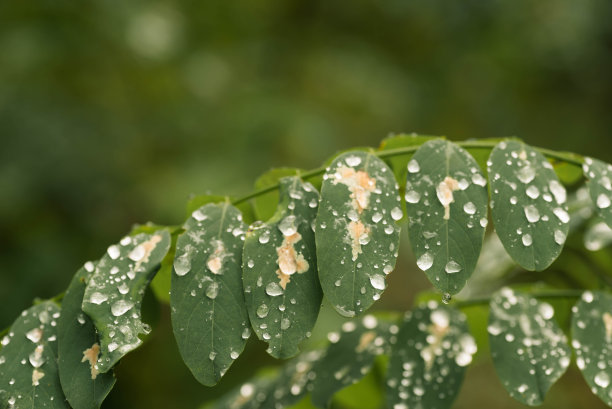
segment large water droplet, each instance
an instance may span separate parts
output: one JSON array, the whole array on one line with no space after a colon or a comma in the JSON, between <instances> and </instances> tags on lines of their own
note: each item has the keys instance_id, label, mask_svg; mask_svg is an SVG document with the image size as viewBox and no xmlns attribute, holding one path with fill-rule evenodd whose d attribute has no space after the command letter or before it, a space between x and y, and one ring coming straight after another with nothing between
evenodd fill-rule
<instances>
[{"instance_id":1,"label":"large water droplet","mask_svg":"<svg viewBox=\"0 0 612 409\"><path fill-rule=\"evenodd\" d=\"M91 294L89 302L98 305L104 302L108 299L108 296L99 292L95 292Z\"/></svg>"},{"instance_id":2,"label":"large water droplet","mask_svg":"<svg viewBox=\"0 0 612 409\"><path fill-rule=\"evenodd\" d=\"M190 270L191 268L191 263L190 259L189 254L186 253L176 258L175 259L173 264L175 272L179 276L183 276L187 274Z\"/></svg>"},{"instance_id":3,"label":"large water droplet","mask_svg":"<svg viewBox=\"0 0 612 409\"><path fill-rule=\"evenodd\" d=\"M532 242L533 242L532 237L530 234L526 233L522 236L522 242L524 246L531 246Z\"/></svg>"},{"instance_id":4,"label":"large water droplet","mask_svg":"<svg viewBox=\"0 0 612 409\"><path fill-rule=\"evenodd\" d=\"M526 205L524 209L525 215L527 219L530 223L534 223L539 221L540 219L540 214L537 208L533 205Z\"/></svg>"},{"instance_id":5,"label":"large water droplet","mask_svg":"<svg viewBox=\"0 0 612 409\"><path fill-rule=\"evenodd\" d=\"M481 186L485 186L486 184L486 179L480 173L476 173L472 175L472 182L477 185Z\"/></svg>"},{"instance_id":6,"label":"large water droplet","mask_svg":"<svg viewBox=\"0 0 612 409\"><path fill-rule=\"evenodd\" d=\"M401 209L402 208L396 207L391 210L391 216L395 221L399 220L403 217L403 213Z\"/></svg>"},{"instance_id":7,"label":"large water droplet","mask_svg":"<svg viewBox=\"0 0 612 409\"><path fill-rule=\"evenodd\" d=\"M595 375L594 380L595 384L603 388L607 388L608 387L610 383L610 378L609 376L606 372L602 371Z\"/></svg>"},{"instance_id":8,"label":"large water droplet","mask_svg":"<svg viewBox=\"0 0 612 409\"><path fill-rule=\"evenodd\" d=\"M259 318L265 318L268 314L268 310L269 312L268 306L265 304L261 304L257 309L256 313Z\"/></svg>"},{"instance_id":9,"label":"large water droplet","mask_svg":"<svg viewBox=\"0 0 612 409\"><path fill-rule=\"evenodd\" d=\"M283 294L283 290L281 286L277 283L275 282L271 282L267 284L266 289L266 293L270 296L278 296Z\"/></svg>"},{"instance_id":10,"label":"large water droplet","mask_svg":"<svg viewBox=\"0 0 612 409\"><path fill-rule=\"evenodd\" d=\"M539 189L536 186L532 185L526 189L526 195L532 199L536 199L539 197L540 193Z\"/></svg>"},{"instance_id":11,"label":"large water droplet","mask_svg":"<svg viewBox=\"0 0 612 409\"><path fill-rule=\"evenodd\" d=\"M287 318L282 318L281 322L280 327L282 330L285 330L289 328L291 324L291 321Z\"/></svg>"},{"instance_id":12,"label":"large water droplet","mask_svg":"<svg viewBox=\"0 0 612 409\"><path fill-rule=\"evenodd\" d=\"M373 288L380 290L384 290L386 287L385 277L381 275L377 274L370 277L370 282Z\"/></svg>"},{"instance_id":13,"label":"large water droplet","mask_svg":"<svg viewBox=\"0 0 612 409\"><path fill-rule=\"evenodd\" d=\"M446 273L451 274L456 273L462 270L462 268L460 264L453 260L451 260L446 264L445 269Z\"/></svg>"},{"instance_id":14,"label":"large water droplet","mask_svg":"<svg viewBox=\"0 0 612 409\"><path fill-rule=\"evenodd\" d=\"M34 343L38 343L41 339L43 333L42 329L38 328L34 328L26 333L26 338L30 340L30 341ZM4 342L3 345L5 345Z\"/></svg>"},{"instance_id":15,"label":"large water droplet","mask_svg":"<svg viewBox=\"0 0 612 409\"><path fill-rule=\"evenodd\" d=\"M108 255L114 260L118 258L120 255L120 251L118 246L116 245L111 245L107 250Z\"/></svg>"},{"instance_id":16,"label":"large water droplet","mask_svg":"<svg viewBox=\"0 0 612 409\"><path fill-rule=\"evenodd\" d=\"M414 204L419 202L421 196L420 195L417 191L411 190L407 192L406 191L405 198L406 202Z\"/></svg>"},{"instance_id":17,"label":"large water droplet","mask_svg":"<svg viewBox=\"0 0 612 409\"><path fill-rule=\"evenodd\" d=\"M286 217L279 223L278 227L284 236L290 236L296 233L297 232L296 221L296 216L294 215L290 215Z\"/></svg>"},{"instance_id":18,"label":"large water droplet","mask_svg":"<svg viewBox=\"0 0 612 409\"><path fill-rule=\"evenodd\" d=\"M564 224L569 222L570 218L569 214L564 209L560 208L557 208L553 209L553 212L558 219Z\"/></svg>"},{"instance_id":19,"label":"large water droplet","mask_svg":"<svg viewBox=\"0 0 612 409\"><path fill-rule=\"evenodd\" d=\"M267 244L270 238L270 234L269 231L263 231L259 237L259 242L262 244Z\"/></svg>"},{"instance_id":20,"label":"large water droplet","mask_svg":"<svg viewBox=\"0 0 612 409\"><path fill-rule=\"evenodd\" d=\"M29 356L29 361L31 365L35 368L39 368L44 364L45 360L43 356L44 346L42 345L38 345L35 349Z\"/></svg>"},{"instance_id":21,"label":"large water droplet","mask_svg":"<svg viewBox=\"0 0 612 409\"><path fill-rule=\"evenodd\" d=\"M476 213L476 207L474 203L472 202L467 202L464 206L463 208L465 213L469 215L472 215Z\"/></svg>"},{"instance_id":22,"label":"large water droplet","mask_svg":"<svg viewBox=\"0 0 612 409\"><path fill-rule=\"evenodd\" d=\"M555 230L554 235L554 239L557 244L562 245L565 243L566 239L566 234L564 233L560 230Z\"/></svg>"},{"instance_id":23,"label":"large water droplet","mask_svg":"<svg viewBox=\"0 0 612 409\"><path fill-rule=\"evenodd\" d=\"M140 261L146 254L146 250L145 248L142 244L137 246L130 252L128 256L131 260L136 261Z\"/></svg>"},{"instance_id":24,"label":"large water droplet","mask_svg":"<svg viewBox=\"0 0 612 409\"><path fill-rule=\"evenodd\" d=\"M609 197L605 194L604 195L603 193L598 196L596 201L597 207L602 209L607 208L611 205L611 201Z\"/></svg>"},{"instance_id":25,"label":"large water droplet","mask_svg":"<svg viewBox=\"0 0 612 409\"><path fill-rule=\"evenodd\" d=\"M128 311L133 308L134 305L133 302L125 300L117 300L111 307L111 309L112 315L117 317L122 315L126 313Z\"/></svg>"},{"instance_id":26,"label":"large water droplet","mask_svg":"<svg viewBox=\"0 0 612 409\"><path fill-rule=\"evenodd\" d=\"M414 159L413 159L409 161L408 166L407 168L410 173L414 173L419 172L420 168L419 163Z\"/></svg>"},{"instance_id":27,"label":"large water droplet","mask_svg":"<svg viewBox=\"0 0 612 409\"><path fill-rule=\"evenodd\" d=\"M213 281L207 288L205 292L206 296L209 298L214 300L217 296L219 291L219 285L218 283Z\"/></svg>"},{"instance_id":28,"label":"large water droplet","mask_svg":"<svg viewBox=\"0 0 612 409\"><path fill-rule=\"evenodd\" d=\"M353 167L358 166L361 162L361 158L357 156L350 156L345 159L345 161L349 167Z\"/></svg>"},{"instance_id":29,"label":"large water droplet","mask_svg":"<svg viewBox=\"0 0 612 409\"><path fill-rule=\"evenodd\" d=\"M549 183L549 188L555 199L558 204L562 204L566 202L567 195L566 192L565 188L559 182L555 180L551 180Z\"/></svg>"},{"instance_id":30,"label":"large water droplet","mask_svg":"<svg viewBox=\"0 0 612 409\"><path fill-rule=\"evenodd\" d=\"M433 265L434 259L432 255L428 252L426 252L417 259L417 266L423 271L427 271Z\"/></svg>"},{"instance_id":31,"label":"large water droplet","mask_svg":"<svg viewBox=\"0 0 612 409\"><path fill-rule=\"evenodd\" d=\"M528 165L522 168L516 173L518 178L521 182L526 184L531 182L534 178L536 173L535 169Z\"/></svg>"}]
</instances>

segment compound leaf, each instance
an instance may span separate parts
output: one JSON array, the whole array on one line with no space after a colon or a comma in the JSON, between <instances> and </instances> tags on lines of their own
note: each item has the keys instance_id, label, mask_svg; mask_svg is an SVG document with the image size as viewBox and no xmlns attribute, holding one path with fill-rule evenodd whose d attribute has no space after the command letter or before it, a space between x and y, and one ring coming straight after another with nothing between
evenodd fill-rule
<instances>
[{"instance_id":1,"label":"compound leaf","mask_svg":"<svg viewBox=\"0 0 612 409\"><path fill-rule=\"evenodd\" d=\"M372 154L360 151L353 151L342 154L333 161L325 174L322 186L320 203L316 221L316 242L319 276L324 294L340 314L350 317L365 311L375 300L379 299L386 286L386 275L394 269L399 243L399 226L395 223L403 217L397 184L390 168L381 160Z\"/></svg>"},{"instance_id":2,"label":"compound leaf","mask_svg":"<svg viewBox=\"0 0 612 409\"><path fill-rule=\"evenodd\" d=\"M61 315L57 323L58 343L58 365L60 381L66 398L74 409L99 408L116 381L111 370L105 373L98 373L97 362L100 350L100 346L94 325L90 318L82 311L81 307L87 283L95 268L95 263L87 262L74 276L62 300Z\"/></svg>"},{"instance_id":3,"label":"compound leaf","mask_svg":"<svg viewBox=\"0 0 612 409\"><path fill-rule=\"evenodd\" d=\"M576 362L590 388L602 401L612 408L612 381L612 297L609 293L588 291L582 294L581 299L572 310L573 314L572 321L572 345L576 355Z\"/></svg>"},{"instance_id":4,"label":"compound leaf","mask_svg":"<svg viewBox=\"0 0 612 409\"><path fill-rule=\"evenodd\" d=\"M496 371L504 387L512 397L524 404L534 406L542 403L548 390L563 374L569 365L571 353L565 335L553 318L554 310L552 305L506 287L493 295L490 304L490 313L488 329L491 354Z\"/></svg>"},{"instance_id":5,"label":"compound leaf","mask_svg":"<svg viewBox=\"0 0 612 409\"><path fill-rule=\"evenodd\" d=\"M316 322L322 299L322 291L318 280L314 233L312 227L317 210L319 195L311 184L302 182L298 177L281 178L279 196L280 202L274 215L268 222L252 225L246 237L243 255L243 280L246 304L252 326L258 337L269 343L268 352L276 358L288 358L299 353L298 344L307 337Z\"/></svg>"},{"instance_id":6,"label":"compound leaf","mask_svg":"<svg viewBox=\"0 0 612 409\"><path fill-rule=\"evenodd\" d=\"M612 182L610 178L612 177L612 165L596 159L590 158L585 158L583 169L584 175L587 179L587 185L591 199L595 205L598 215L604 220L608 226L612 227Z\"/></svg>"},{"instance_id":7,"label":"compound leaf","mask_svg":"<svg viewBox=\"0 0 612 409\"><path fill-rule=\"evenodd\" d=\"M418 408L450 408L458 393L462 383L465 370L477 348L473 338L469 333L464 315L455 309L431 301L407 314L397 336L397 341L392 345L386 382L387 386L387 402L389 406L397 409Z\"/></svg>"},{"instance_id":8,"label":"compound leaf","mask_svg":"<svg viewBox=\"0 0 612 409\"><path fill-rule=\"evenodd\" d=\"M66 409L70 407L65 400L59 379L57 363L56 321L60 314L60 308L51 301L45 301L26 310L12 325L8 334L1 340L3 347L0 353L0 395L3 399L0 405L13 408L37 408Z\"/></svg>"},{"instance_id":9,"label":"compound leaf","mask_svg":"<svg viewBox=\"0 0 612 409\"><path fill-rule=\"evenodd\" d=\"M340 390L361 380L371 369L377 356L386 352L390 325L384 321L380 321L372 315L365 315L361 321L347 321L342 327L342 333L333 332L328 335L331 343L323 356L316 364L314 370L316 374L312 389L312 403L321 408L326 408L334 394Z\"/></svg>"},{"instance_id":10,"label":"compound leaf","mask_svg":"<svg viewBox=\"0 0 612 409\"><path fill-rule=\"evenodd\" d=\"M496 231L508 254L525 269L541 271L548 267L559 255L565 242L569 229L569 216L566 203L566 190L560 182L551 165L544 156L532 148L519 141L506 141L498 144L491 153L489 164L489 175L492 215Z\"/></svg>"},{"instance_id":11,"label":"compound leaf","mask_svg":"<svg viewBox=\"0 0 612 409\"><path fill-rule=\"evenodd\" d=\"M243 222L240 211L228 202L218 204L208 204L194 211L184 226L185 232L178 237L170 301L173 330L182 358L196 379L204 385L212 386L219 380L243 350L250 333L248 317L243 295L241 266L243 243L246 226Z\"/></svg>"},{"instance_id":12,"label":"compound leaf","mask_svg":"<svg viewBox=\"0 0 612 409\"><path fill-rule=\"evenodd\" d=\"M435 287L446 294L455 294L461 290L474 270L482 247L487 219L487 200L486 180L476 162L466 151L455 144L441 139L425 142L416 152L407 166L408 172L405 198L410 224L409 232L411 245L417 259L417 266L425 272Z\"/></svg>"},{"instance_id":13,"label":"compound leaf","mask_svg":"<svg viewBox=\"0 0 612 409\"><path fill-rule=\"evenodd\" d=\"M106 373L125 355L143 342L138 336L149 332L148 326L141 321L141 305L145 290L167 252L170 245L170 233L166 230L161 230L151 234L142 233L132 237L126 235L119 244L111 245L96 267L87 284L81 309L92 319L100 337L100 354L97 362L99 373Z\"/></svg>"}]
</instances>

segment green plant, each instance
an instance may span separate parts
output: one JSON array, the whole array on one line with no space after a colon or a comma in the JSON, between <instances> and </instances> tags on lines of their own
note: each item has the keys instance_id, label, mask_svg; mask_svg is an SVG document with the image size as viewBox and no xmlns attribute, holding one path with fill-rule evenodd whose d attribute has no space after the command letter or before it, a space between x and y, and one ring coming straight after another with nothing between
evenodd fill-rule
<instances>
[{"instance_id":1,"label":"green plant","mask_svg":"<svg viewBox=\"0 0 612 409\"><path fill-rule=\"evenodd\" d=\"M0 337L0 407L98 408L114 384L113 365L142 343L140 336L151 331L141 319L141 305L148 283L160 301L170 303L174 334L184 361L200 383L214 386L239 356L253 332L268 345L268 353L279 360L297 356L278 370L266 370L214 404L218 408L277 408L295 405L326 407L333 398L351 400L340 390L359 381L362 388L384 389L388 408L450 408L461 386L466 367L483 343L489 346L497 374L510 395L526 405L538 405L571 363L570 332L577 364L595 395L612 407L612 302L610 269L589 266L593 259L566 260L595 275L572 285L544 286L537 283L508 288L509 277L498 274L516 265L527 271L546 271L561 254L568 238L583 230L587 249L596 250L612 240L612 166L594 159L531 147L516 139L477 140L453 143L442 138L399 134L385 139L379 149L356 149L336 155L323 167L310 171L275 169L258 178L256 191L244 197L200 196L189 201L187 222L181 226L139 225L97 261L84 263L65 293L27 309ZM387 275L395 269L401 225L406 224L416 262L439 293L424 294L416 307L402 318L397 313L378 312L344 322L341 331L328 334L329 342L313 342L301 355L298 345L310 336L324 298L344 317L359 317L384 293ZM474 307L490 309L487 325L465 313ZM489 206L495 232L489 227ZM577 244L567 243L571 254ZM462 291L470 297L454 296Z\"/></svg>"}]
</instances>

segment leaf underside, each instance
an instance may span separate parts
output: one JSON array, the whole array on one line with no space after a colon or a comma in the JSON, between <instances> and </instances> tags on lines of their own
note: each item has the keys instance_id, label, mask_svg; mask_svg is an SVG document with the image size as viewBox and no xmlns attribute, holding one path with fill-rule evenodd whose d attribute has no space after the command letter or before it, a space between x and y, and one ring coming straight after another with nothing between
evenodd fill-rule
<instances>
[{"instance_id":1,"label":"leaf underside","mask_svg":"<svg viewBox=\"0 0 612 409\"><path fill-rule=\"evenodd\" d=\"M268 353L277 358L288 358L299 353L298 344L308 336L316 321L322 300L322 293L318 279L314 232L312 228L316 214L319 196L317 192L311 184L302 182L298 177L287 177L280 180L279 204L276 213L268 222L251 226L245 240L243 256L243 280L246 304L252 326L258 337L268 343Z\"/></svg>"},{"instance_id":2,"label":"leaf underside","mask_svg":"<svg viewBox=\"0 0 612 409\"><path fill-rule=\"evenodd\" d=\"M496 231L507 252L519 265L528 270L544 270L557 258L561 251L569 230L569 215L567 211L565 188L561 184L551 165L544 156L529 146L517 141L506 141L497 145L491 153L489 161L489 180L491 192L491 205L493 219Z\"/></svg>"},{"instance_id":3,"label":"leaf underside","mask_svg":"<svg viewBox=\"0 0 612 409\"><path fill-rule=\"evenodd\" d=\"M182 358L197 380L204 385L212 386L219 380L243 350L250 333L249 322L243 295L241 262L244 236L246 228L238 209L226 202L219 204L208 204L194 211L184 226L185 232L178 238L174 266L170 304L173 330Z\"/></svg>"},{"instance_id":4,"label":"leaf underside","mask_svg":"<svg viewBox=\"0 0 612 409\"><path fill-rule=\"evenodd\" d=\"M487 199L486 180L476 161L464 150L451 142L439 139L427 142L420 147L409 163L405 197L407 212L410 222L409 229L410 241L419 268L425 272L433 285L445 294L455 294L461 290L474 270L482 247L487 219Z\"/></svg>"},{"instance_id":5,"label":"leaf underside","mask_svg":"<svg viewBox=\"0 0 612 409\"><path fill-rule=\"evenodd\" d=\"M379 298L386 287L386 275L394 269L399 245L399 227L396 223L402 216L397 184L390 168L382 161L372 154L360 151L353 151L342 154L333 161L325 174L321 192L321 197L316 222L316 247L320 281L324 294L338 312L345 316L353 316L366 310Z\"/></svg>"}]
</instances>

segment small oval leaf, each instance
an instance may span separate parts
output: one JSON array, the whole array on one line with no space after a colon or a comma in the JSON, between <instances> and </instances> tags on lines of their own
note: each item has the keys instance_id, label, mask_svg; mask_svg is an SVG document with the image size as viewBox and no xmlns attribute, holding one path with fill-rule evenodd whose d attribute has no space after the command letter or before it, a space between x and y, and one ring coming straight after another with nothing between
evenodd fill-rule
<instances>
[{"instance_id":1,"label":"small oval leaf","mask_svg":"<svg viewBox=\"0 0 612 409\"><path fill-rule=\"evenodd\" d=\"M100 353L97 364L100 373L108 372L123 356L143 343L138 334L145 334L149 332L148 326L141 321L141 305L145 290L167 252L170 244L170 234L166 229L152 234L142 233L132 237L126 236L117 244L111 245L96 267L87 284L81 309L92 319L100 337Z\"/></svg>"},{"instance_id":2,"label":"small oval leaf","mask_svg":"<svg viewBox=\"0 0 612 409\"><path fill-rule=\"evenodd\" d=\"M245 240L243 256L243 279L246 303L252 326L258 337L269 343L268 352L276 358L288 358L299 353L298 344L307 337L316 322L322 299L322 293L318 279L314 233L312 228L317 209L319 195L311 184L302 182L298 177L287 177L280 180L279 204L276 213L267 223L261 223L251 226Z\"/></svg>"},{"instance_id":3,"label":"small oval leaf","mask_svg":"<svg viewBox=\"0 0 612 409\"><path fill-rule=\"evenodd\" d=\"M58 339L58 368L62 387L68 401L74 409L99 408L116 381L111 370L106 373L98 373L97 362L100 350L100 346L94 325L90 318L82 311L81 307L87 283L95 268L95 263L87 262L74 276L62 300L62 311L57 325Z\"/></svg>"},{"instance_id":4,"label":"small oval leaf","mask_svg":"<svg viewBox=\"0 0 612 409\"><path fill-rule=\"evenodd\" d=\"M227 202L219 204L208 204L194 211L183 227L187 230L178 237L171 284L172 286L170 303L173 330L182 358L196 379L204 385L211 386L215 384L242 352L250 333L248 316L243 296L241 263L244 235L246 228L239 210Z\"/></svg>"},{"instance_id":5,"label":"small oval leaf","mask_svg":"<svg viewBox=\"0 0 612 409\"><path fill-rule=\"evenodd\" d=\"M410 222L409 232L411 245L416 258L418 267L425 272L435 287L446 294L455 294L461 290L474 270L482 247L487 219L487 199L486 180L478 165L469 153L455 144L438 138L423 144L409 162L405 197L407 212Z\"/></svg>"},{"instance_id":6,"label":"small oval leaf","mask_svg":"<svg viewBox=\"0 0 612 409\"><path fill-rule=\"evenodd\" d=\"M612 227L612 165L599 160L586 157L583 166L583 173L587 180L587 185L591 199L595 205L598 215L604 220L608 226Z\"/></svg>"},{"instance_id":7,"label":"small oval leaf","mask_svg":"<svg viewBox=\"0 0 612 409\"><path fill-rule=\"evenodd\" d=\"M506 141L498 144L491 153L488 168L491 193L491 205L493 219L496 231L508 254L525 269L541 271L548 267L559 255L565 242L569 229L569 217L566 201L566 190L560 182L551 165L544 156L532 148L519 141Z\"/></svg>"},{"instance_id":8,"label":"small oval leaf","mask_svg":"<svg viewBox=\"0 0 612 409\"><path fill-rule=\"evenodd\" d=\"M612 295L600 291L594 292L587 291L582 295L581 299L572 310L572 345L576 355L576 362L590 388L603 402L612 407Z\"/></svg>"},{"instance_id":9,"label":"small oval leaf","mask_svg":"<svg viewBox=\"0 0 612 409\"><path fill-rule=\"evenodd\" d=\"M387 402L389 406L397 409L418 408L434 408L441 409L450 408L458 393L462 383L466 366L470 364L477 348L473 338L469 333L464 315L455 309L430 301L425 305L408 312L397 336L397 341L392 345L386 382L387 386Z\"/></svg>"},{"instance_id":10,"label":"small oval leaf","mask_svg":"<svg viewBox=\"0 0 612 409\"><path fill-rule=\"evenodd\" d=\"M548 390L563 374L569 365L571 353L565 335L553 318L554 310L551 305L519 292L506 287L492 295L490 306L490 313L488 329L491 354L496 371L504 387L512 397L524 404L534 406L542 403Z\"/></svg>"},{"instance_id":11,"label":"small oval leaf","mask_svg":"<svg viewBox=\"0 0 612 409\"><path fill-rule=\"evenodd\" d=\"M21 316L13 323L8 334L2 340L3 347L0 354L0 396L4 399L0 404L12 408L40 408L65 409L70 408L64 397L60 382L57 365L56 321L60 314L60 308L50 300L34 306L23 312Z\"/></svg>"},{"instance_id":12,"label":"small oval leaf","mask_svg":"<svg viewBox=\"0 0 612 409\"><path fill-rule=\"evenodd\" d=\"M344 324L341 333L334 332L329 334L328 338L331 343L323 356L316 364L314 370L316 374L312 389L312 403L321 408L327 408L334 394L342 389L359 381L370 371L377 356L387 352L387 342L390 335L389 331L390 325L386 322L378 319L372 315L367 315L359 322L349 321Z\"/></svg>"},{"instance_id":13,"label":"small oval leaf","mask_svg":"<svg viewBox=\"0 0 612 409\"><path fill-rule=\"evenodd\" d=\"M345 316L353 316L367 310L374 301L379 299L386 286L386 275L394 269L398 251L400 227L395 223L403 217L398 192L398 187L392 172L384 162L372 154L360 151L353 151L342 154L333 161L325 174L321 192L321 199L316 220L316 241L319 276L324 293L338 312Z\"/></svg>"}]
</instances>

